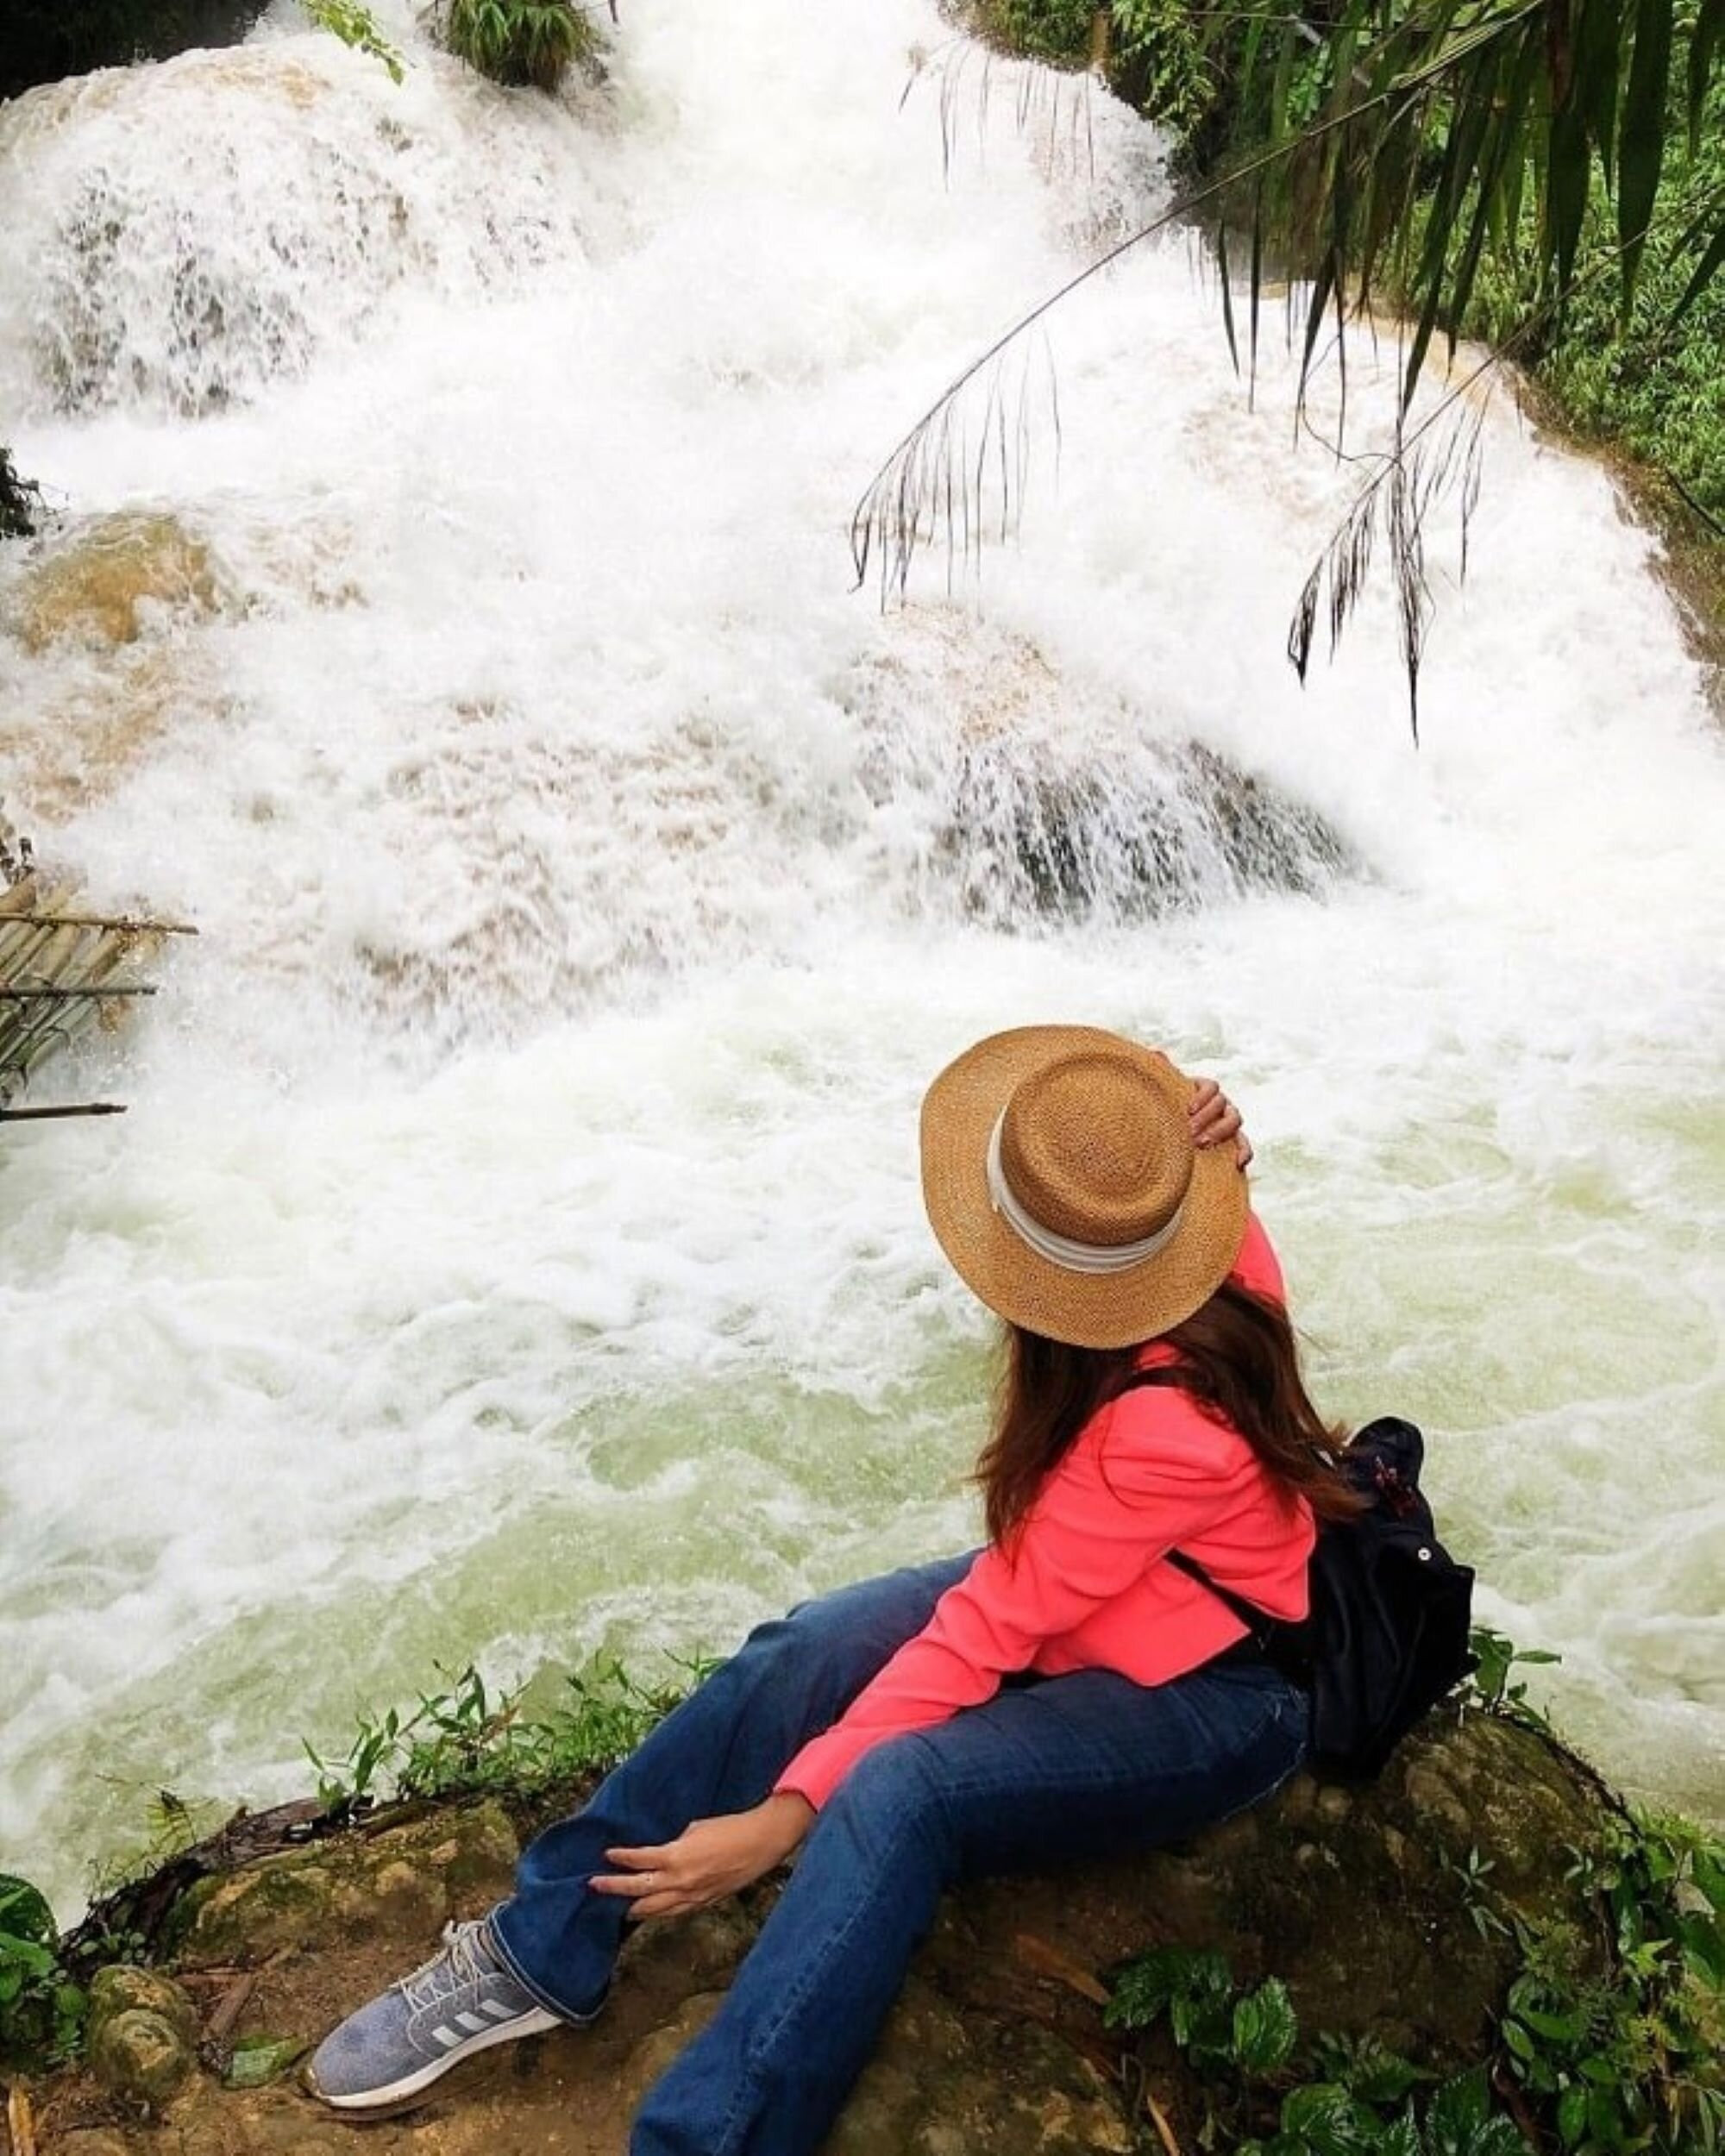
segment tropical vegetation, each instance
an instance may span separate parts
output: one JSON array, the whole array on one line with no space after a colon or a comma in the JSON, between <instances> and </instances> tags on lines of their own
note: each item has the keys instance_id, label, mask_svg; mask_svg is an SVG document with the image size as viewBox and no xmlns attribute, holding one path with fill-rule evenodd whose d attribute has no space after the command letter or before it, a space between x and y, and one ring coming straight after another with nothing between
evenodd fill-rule
<instances>
[{"instance_id":1,"label":"tropical vegetation","mask_svg":"<svg viewBox=\"0 0 1725 2156\"><path fill-rule=\"evenodd\" d=\"M442 0L437 18L443 41L450 51L486 76L506 86L555 91L570 67L592 58L599 41L591 11L574 0Z\"/></svg>"},{"instance_id":2,"label":"tropical vegetation","mask_svg":"<svg viewBox=\"0 0 1725 2156\"><path fill-rule=\"evenodd\" d=\"M1224 334L1240 373L1255 373L1264 298L1273 279L1296 291L1301 410L1320 373L1340 382L1340 417L1326 429L1343 446L1350 335L1377 310L1400 318L1401 426L1298 596L1289 654L1303 677L1320 626L1339 634L1376 557L1392 571L1416 730L1418 672L1433 604L1424 570L1423 524L1435 500L1452 489L1465 517L1477 487L1477 409L1455 380L1417 414L1413 402L1435 358L1452 359L1458 337L1483 331L1496 337L1487 368L1505 354L1534 364L1577 420L1660 460L1705 518L1725 491L1725 381L1718 362L1719 273L1725 261L1725 0L1245 0L1220 9L1188 0L975 0L969 17L987 35L1058 66L1100 64L1186 145L1179 200L1030 310L957 379L898 445L858 505L852 536L859 569L901 586L919 548L957 530L970 544L1016 514L1016 417L1002 389L1001 362L1067 292L1174 221L1197 222L1215 242ZM957 404L976 385L1000 456L957 458Z\"/></svg>"}]
</instances>

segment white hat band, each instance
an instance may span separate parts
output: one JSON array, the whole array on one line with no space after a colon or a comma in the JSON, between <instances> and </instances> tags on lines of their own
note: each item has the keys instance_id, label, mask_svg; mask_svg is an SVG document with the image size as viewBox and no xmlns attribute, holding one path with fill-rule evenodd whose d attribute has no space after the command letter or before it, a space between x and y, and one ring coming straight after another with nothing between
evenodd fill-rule
<instances>
[{"instance_id":1,"label":"white hat band","mask_svg":"<svg viewBox=\"0 0 1725 2156\"><path fill-rule=\"evenodd\" d=\"M1107 1275L1127 1270L1153 1257L1170 1242L1180 1225L1184 1201L1160 1230L1144 1238L1121 1245L1092 1244L1061 1236L1034 1219L1013 1193L1006 1177L1001 1157L1004 1108L993 1128L987 1155L987 1179L991 1200L996 1212L1033 1252L1062 1269L1083 1275Z\"/></svg>"}]
</instances>

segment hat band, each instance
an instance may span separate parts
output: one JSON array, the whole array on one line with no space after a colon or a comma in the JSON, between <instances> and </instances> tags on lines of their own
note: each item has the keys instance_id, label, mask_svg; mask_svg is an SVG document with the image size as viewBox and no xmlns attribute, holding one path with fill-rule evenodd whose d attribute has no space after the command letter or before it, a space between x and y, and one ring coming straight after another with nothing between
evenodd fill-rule
<instances>
[{"instance_id":1,"label":"hat band","mask_svg":"<svg viewBox=\"0 0 1725 2156\"><path fill-rule=\"evenodd\" d=\"M1002 1165L1001 1146L1005 1112L1003 1109L991 1133L987 1158L987 1175L989 1194L995 1211L1034 1253L1063 1270L1088 1275L1108 1275L1132 1269L1157 1255L1170 1242L1182 1223L1183 1200L1161 1230L1129 1244L1116 1245L1093 1244L1061 1236L1037 1221L1012 1192Z\"/></svg>"}]
</instances>

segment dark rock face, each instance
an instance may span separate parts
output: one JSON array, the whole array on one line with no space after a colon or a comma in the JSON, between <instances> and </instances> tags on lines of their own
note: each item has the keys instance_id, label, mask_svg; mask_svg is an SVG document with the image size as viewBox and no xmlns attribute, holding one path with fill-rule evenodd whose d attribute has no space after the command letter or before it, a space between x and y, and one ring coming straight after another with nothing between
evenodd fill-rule
<instances>
[{"instance_id":1,"label":"dark rock face","mask_svg":"<svg viewBox=\"0 0 1725 2156\"><path fill-rule=\"evenodd\" d=\"M33 86L104 66L125 65L138 58L160 59L194 46L222 46L239 41L260 16L266 0L9 0L0 26L0 98L13 97Z\"/></svg>"},{"instance_id":2,"label":"dark rock face","mask_svg":"<svg viewBox=\"0 0 1725 2156\"><path fill-rule=\"evenodd\" d=\"M1271 1800L1183 1847L1059 1875L982 1883L949 1898L825 2156L1122 2156L1142 2145L1119 2096L1127 2040L1104 2028L1100 2005L1117 1965L1152 1945L1219 1948L1242 1984L1282 1976L1308 2034L1372 2035L1440 2071L1475 2058L1515 1965L1515 1945L1500 1927L1472 1921L1484 1865L1496 1908L1593 1932L1571 1873L1574 1852L1598 1846L1612 1802L1585 1769L1532 1729L1480 1714L1432 1719L1369 1790L1342 1789L1300 1776ZM337 2019L431 1952L444 1920L479 1913L507 1890L518 1836L505 1808L491 1802L361 1827L215 1871L182 1896L165 1931L180 1988L134 1970L102 1978L95 2062L108 2090L166 2122L182 2156L336 2156L351 2133L309 2105L284 2066L266 2087L217 2079L223 2053L292 2060ZM374 2128L380 2149L452 2156L539 2156L548 2149L621 2156L639 2096L712 2011L775 1899L763 1886L680 1926L649 1927L630 1944L610 2009L598 2025L491 2053L438 2085L411 2122ZM111 2098L75 2077L58 2084L48 2117L72 2150L111 2121ZM1170 2116L1201 2117L1201 2096L1182 2060L1151 2040L1137 2060ZM246 1987L244 2012L193 2069L186 1998L216 2018L237 1983ZM160 2129L139 2126L100 2144L103 2156L160 2147Z\"/></svg>"}]
</instances>

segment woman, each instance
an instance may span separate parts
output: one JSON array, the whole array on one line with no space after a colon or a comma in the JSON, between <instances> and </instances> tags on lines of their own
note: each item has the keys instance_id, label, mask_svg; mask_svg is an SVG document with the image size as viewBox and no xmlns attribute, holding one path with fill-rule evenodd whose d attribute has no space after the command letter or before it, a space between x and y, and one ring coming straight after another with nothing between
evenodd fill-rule
<instances>
[{"instance_id":1,"label":"woman","mask_svg":"<svg viewBox=\"0 0 1725 2156\"><path fill-rule=\"evenodd\" d=\"M1187 1551L1218 1581L1274 1616L1302 1618L1315 1516L1352 1507L1321 1454L1334 1441L1303 1391L1275 1254L1248 1209L1239 1119L1212 1084L1194 1085L1159 1054L1092 1028L1038 1027L990 1037L944 1070L925 1097L921 1127L924 1193L933 1229L963 1278L1007 1325L1007 1366L994 1430L979 1465L990 1539L983 1551L845 1589L762 1628L605 1781L585 1811L541 1835L521 1858L515 1895L480 1922L451 1928L440 1955L339 2027L311 2062L313 2092L349 2114L401 2102L479 2048L598 2014L627 1921L681 1915L732 1893L800 1850L790 1879L718 2015L647 2096L631 2133L630 2156L811 2156L841 2108L946 1886L957 1878L1176 1839L1265 1796L1298 1766L1309 1719L1306 1695L1263 1660L1229 1608L1165 1557Z\"/></svg>"}]
</instances>

